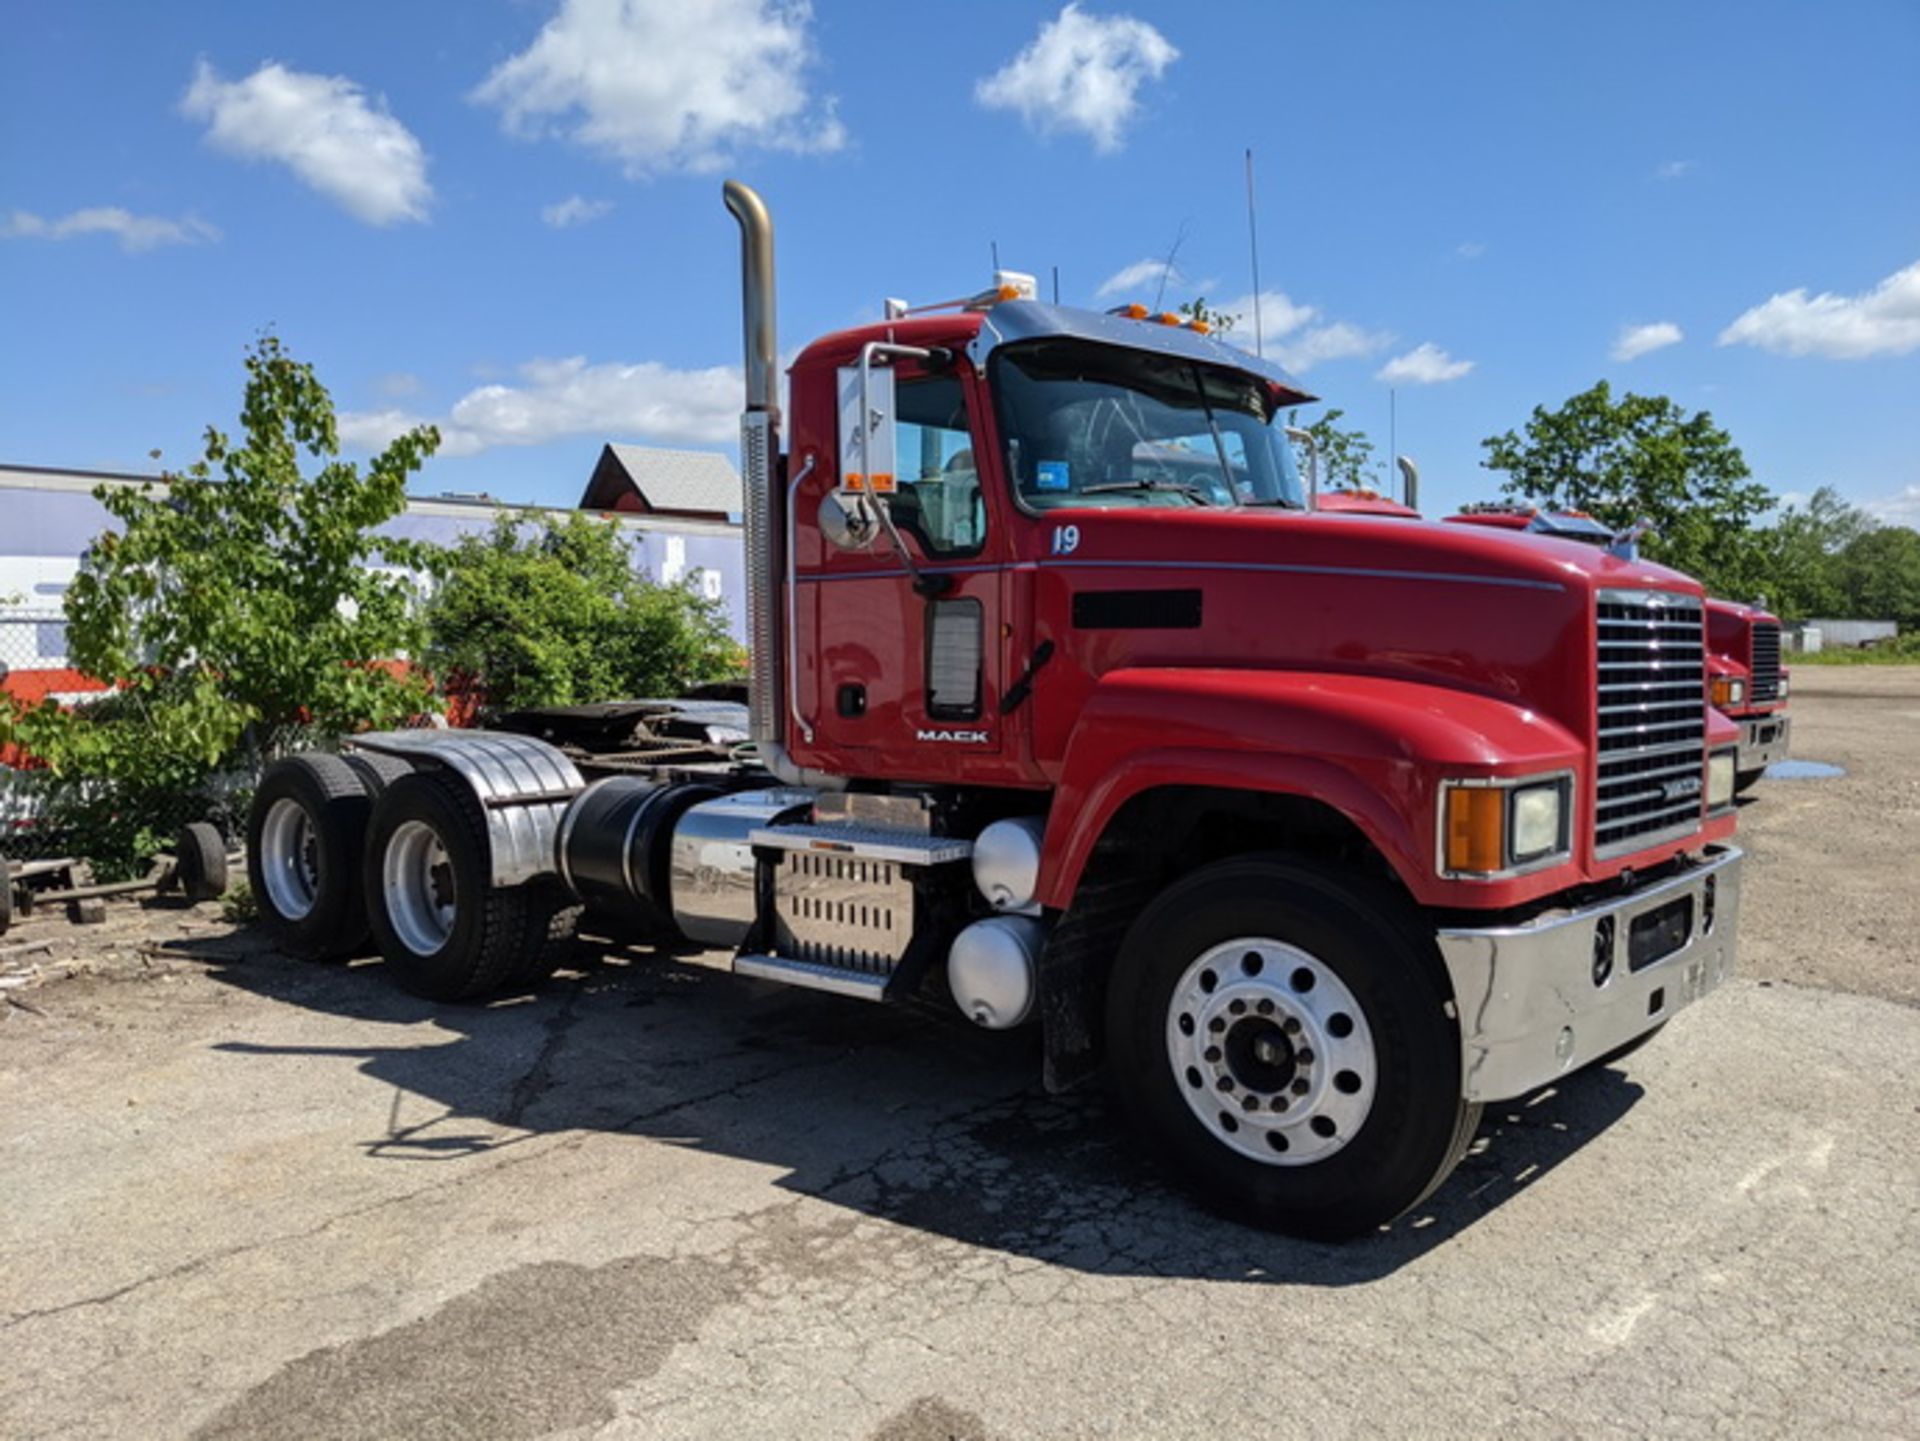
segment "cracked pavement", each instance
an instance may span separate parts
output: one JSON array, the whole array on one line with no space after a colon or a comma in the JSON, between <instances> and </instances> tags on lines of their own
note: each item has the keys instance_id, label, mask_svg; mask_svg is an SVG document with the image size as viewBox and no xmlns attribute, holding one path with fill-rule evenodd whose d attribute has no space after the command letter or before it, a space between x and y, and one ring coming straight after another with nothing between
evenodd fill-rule
<instances>
[{"instance_id":1,"label":"cracked pavement","mask_svg":"<svg viewBox=\"0 0 1920 1441\"><path fill-rule=\"evenodd\" d=\"M373 965L302 967L195 913L115 912L177 937L137 963L84 968L0 1008L0 1436L13 1437L874 1437L889 1441L1175 1434L1920 1435L1920 891L1911 868L1920 843L1920 672L1797 673L1796 751L1847 766L1843 782L1767 784L1743 814L1742 841L1754 850L1740 977L1622 1065L1489 1112L1474 1154L1420 1214L1361 1244L1316 1247L1213 1219L1134 1156L1095 1094L1044 1095L1034 1039L733 979L717 957L616 949L529 999L441 1008L396 993Z\"/></svg>"}]
</instances>

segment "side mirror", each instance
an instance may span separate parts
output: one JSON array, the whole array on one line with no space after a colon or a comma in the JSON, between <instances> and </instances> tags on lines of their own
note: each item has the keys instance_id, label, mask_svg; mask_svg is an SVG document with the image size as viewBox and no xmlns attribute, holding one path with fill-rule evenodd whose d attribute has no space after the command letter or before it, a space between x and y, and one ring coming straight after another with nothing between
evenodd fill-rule
<instances>
[{"instance_id":1,"label":"side mirror","mask_svg":"<svg viewBox=\"0 0 1920 1441\"><path fill-rule=\"evenodd\" d=\"M873 502L863 495L855 492L829 491L821 498L817 513L817 525L820 533L827 542L842 550L856 550L869 548L880 532L871 508Z\"/></svg>"},{"instance_id":2,"label":"side mirror","mask_svg":"<svg viewBox=\"0 0 1920 1441\"><path fill-rule=\"evenodd\" d=\"M881 497L893 494L896 486L896 415L894 374L888 367L865 364L840 368L838 373L840 458L838 490L843 503L851 496Z\"/></svg>"}]
</instances>

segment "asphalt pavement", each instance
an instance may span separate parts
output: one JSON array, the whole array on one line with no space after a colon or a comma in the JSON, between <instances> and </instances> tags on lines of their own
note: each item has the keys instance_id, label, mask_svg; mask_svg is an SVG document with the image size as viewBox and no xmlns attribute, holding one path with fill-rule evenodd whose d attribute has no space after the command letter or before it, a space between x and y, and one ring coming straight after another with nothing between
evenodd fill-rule
<instances>
[{"instance_id":1,"label":"asphalt pavement","mask_svg":"<svg viewBox=\"0 0 1920 1441\"><path fill-rule=\"evenodd\" d=\"M1842 763L1837 781L1765 783L1742 818L1752 852L1741 974L1623 1064L1490 1112L1473 1154L1421 1213L1360 1244L1307 1245L1216 1220L1137 1158L1095 1094L1050 1098L1039 1089L1034 1039L733 979L715 958L617 951L532 998L477 1008L436 1007L395 993L373 964L321 969L287 961L210 914L123 910L92 946L113 957L0 993L0 1434L9 1437L756 1437L995 1438L1205 1435L1920 1435L1920 787L1920 675L1910 672L1796 673L1796 753Z\"/></svg>"}]
</instances>

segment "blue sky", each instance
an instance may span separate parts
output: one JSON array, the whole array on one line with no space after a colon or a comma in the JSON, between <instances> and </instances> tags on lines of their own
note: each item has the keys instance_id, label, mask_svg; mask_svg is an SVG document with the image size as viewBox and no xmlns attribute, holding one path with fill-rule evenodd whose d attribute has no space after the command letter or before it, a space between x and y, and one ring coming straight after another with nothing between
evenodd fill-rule
<instances>
[{"instance_id":1,"label":"blue sky","mask_svg":"<svg viewBox=\"0 0 1920 1441\"><path fill-rule=\"evenodd\" d=\"M1920 524L1920 13L1914 3L1506 4L1087 3L1081 7L693 0L447 0L307 6L10 0L0 71L0 461L96 469L187 463L208 420L232 426L244 344L265 325L318 368L360 442L409 417L441 421L449 440L415 488L570 504L605 439L731 449L739 344L735 233L717 198L721 177L738 174L768 195L779 229L782 348L875 314L884 295L942 299L985 284L995 243L1003 265L1059 275L1069 304L1153 298L1157 276L1101 294L1103 283L1180 245L1166 297L1235 305L1250 292L1242 154L1255 149L1268 344L1385 447L1391 386L1401 448L1420 459L1429 511L1493 494L1478 442L1602 378L1714 412L1775 492L1799 496L1826 482L1885 517Z\"/></svg>"}]
</instances>

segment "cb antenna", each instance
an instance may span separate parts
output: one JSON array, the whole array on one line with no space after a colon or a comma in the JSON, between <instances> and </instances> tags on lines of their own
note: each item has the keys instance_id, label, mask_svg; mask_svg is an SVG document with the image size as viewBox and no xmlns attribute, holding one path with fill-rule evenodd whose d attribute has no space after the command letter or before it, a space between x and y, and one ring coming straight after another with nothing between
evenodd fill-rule
<instances>
[{"instance_id":1,"label":"cb antenna","mask_svg":"<svg viewBox=\"0 0 1920 1441\"><path fill-rule=\"evenodd\" d=\"M1245 153L1246 190L1253 291L1253 312L1256 355L1263 357L1263 342L1255 201L1253 152L1250 146Z\"/></svg>"},{"instance_id":2,"label":"cb antenna","mask_svg":"<svg viewBox=\"0 0 1920 1441\"><path fill-rule=\"evenodd\" d=\"M1152 309L1157 312L1160 308L1166 286L1173 271L1176 258L1179 250L1183 244L1188 225L1187 221L1183 220L1165 260Z\"/></svg>"}]
</instances>

